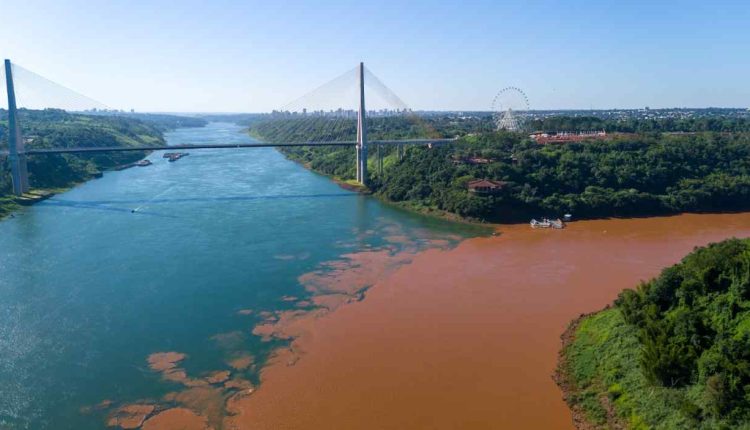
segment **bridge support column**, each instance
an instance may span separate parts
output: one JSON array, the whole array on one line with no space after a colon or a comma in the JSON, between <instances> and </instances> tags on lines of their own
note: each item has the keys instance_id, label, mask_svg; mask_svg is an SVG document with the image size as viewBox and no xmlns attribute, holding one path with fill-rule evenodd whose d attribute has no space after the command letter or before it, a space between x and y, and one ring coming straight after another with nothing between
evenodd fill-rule
<instances>
[{"instance_id":1,"label":"bridge support column","mask_svg":"<svg viewBox=\"0 0 750 430\"><path fill-rule=\"evenodd\" d=\"M18 196L30 190L29 189L27 162L24 145L18 121L17 110L11 64L10 60L6 59L4 63L5 69L8 100L8 137L9 155L8 159L10 163L13 188L13 193Z\"/></svg>"},{"instance_id":2,"label":"bridge support column","mask_svg":"<svg viewBox=\"0 0 750 430\"><path fill-rule=\"evenodd\" d=\"M29 186L27 164L27 160L25 155L9 155L8 160L10 164L13 190L13 195L20 196L29 191L30 187Z\"/></svg>"},{"instance_id":3,"label":"bridge support column","mask_svg":"<svg viewBox=\"0 0 750 430\"><path fill-rule=\"evenodd\" d=\"M360 105L359 109L357 129L357 181L363 185L367 185L368 178L367 167L368 158L367 149L366 116L365 101L364 78L364 68L363 63L360 63L359 68Z\"/></svg>"}]
</instances>

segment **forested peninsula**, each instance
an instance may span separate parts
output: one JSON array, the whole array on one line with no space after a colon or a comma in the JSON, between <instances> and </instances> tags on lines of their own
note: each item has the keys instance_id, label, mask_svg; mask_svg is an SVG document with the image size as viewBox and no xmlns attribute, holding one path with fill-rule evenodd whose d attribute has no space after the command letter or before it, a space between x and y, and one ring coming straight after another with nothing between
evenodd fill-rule
<instances>
[{"instance_id":1,"label":"forested peninsula","mask_svg":"<svg viewBox=\"0 0 750 430\"><path fill-rule=\"evenodd\" d=\"M750 253L750 240L729 239L694 251L677 264L664 270L660 276L633 289L622 292L611 308L576 320L565 334L557 378L574 413L579 429L627 428L634 429L750 429Z\"/></svg>"},{"instance_id":2,"label":"forested peninsula","mask_svg":"<svg viewBox=\"0 0 750 430\"><path fill-rule=\"evenodd\" d=\"M138 114L114 115L69 113L58 109L36 110L20 109L19 120L27 148L104 147L128 146L133 147L158 144L164 144L163 132L178 127L203 126L207 123L203 119L166 115ZM101 175L102 171L133 162L144 157L147 153L143 151L88 154L74 154L40 155L27 157L31 190L44 191L65 188ZM12 185L8 162L0 162L0 218L16 208L20 200L12 195ZM0 110L0 150L7 150L8 114L7 110Z\"/></svg>"},{"instance_id":3,"label":"forested peninsula","mask_svg":"<svg viewBox=\"0 0 750 430\"><path fill-rule=\"evenodd\" d=\"M750 209L750 121L743 119L704 118L691 120L644 120L618 121L587 117L553 117L531 122L532 129L566 131L602 130L609 133L605 139L593 139L577 142L540 144L526 134L492 130L491 121L435 116L416 122L404 117L371 118L368 127L370 139L403 139L423 137L460 137L455 144L434 147L412 146L401 150L392 146L381 147L382 172L377 163L377 148L370 148L370 190L379 197L424 212L447 213L470 219L497 222L527 221L531 217L573 215L578 218L629 217L695 212L737 211ZM315 120L270 116L254 120L250 127L251 135L270 142L316 140L353 140L356 135L356 121L344 122L321 118ZM285 154L319 172L346 181L355 177L354 149L347 147L299 147L282 149ZM474 180L491 180L495 185L491 192L479 193L469 187Z\"/></svg>"}]
</instances>

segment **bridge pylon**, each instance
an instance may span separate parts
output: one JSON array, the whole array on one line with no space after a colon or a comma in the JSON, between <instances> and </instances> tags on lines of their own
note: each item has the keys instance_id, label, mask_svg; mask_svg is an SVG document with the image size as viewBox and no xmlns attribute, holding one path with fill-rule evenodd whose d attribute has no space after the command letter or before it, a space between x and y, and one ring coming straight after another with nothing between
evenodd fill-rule
<instances>
[{"instance_id":1,"label":"bridge pylon","mask_svg":"<svg viewBox=\"0 0 750 430\"><path fill-rule=\"evenodd\" d=\"M357 143L356 147L357 163L357 181L361 184L366 186L368 181L367 164L368 160L367 145L366 115L365 100L364 71L364 66L360 61L359 68L359 80L360 100L357 127Z\"/></svg>"},{"instance_id":2,"label":"bridge pylon","mask_svg":"<svg viewBox=\"0 0 750 430\"><path fill-rule=\"evenodd\" d=\"M11 170L13 193L18 197L29 190L29 184L27 162L24 143L18 121L18 117L14 86L11 63L9 59L5 59L4 63L6 79L6 84L8 100L8 139L9 153L8 158Z\"/></svg>"}]
</instances>

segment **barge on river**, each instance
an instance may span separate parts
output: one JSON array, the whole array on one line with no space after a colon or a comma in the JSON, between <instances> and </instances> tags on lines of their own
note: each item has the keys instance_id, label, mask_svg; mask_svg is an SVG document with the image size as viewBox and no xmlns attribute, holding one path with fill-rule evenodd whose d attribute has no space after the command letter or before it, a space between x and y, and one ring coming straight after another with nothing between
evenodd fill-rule
<instances>
[{"instance_id":1,"label":"barge on river","mask_svg":"<svg viewBox=\"0 0 750 430\"><path fill-rule=\"evenodd\" d=\"M169 162L173 162L178 160L183 157L189 155L189 153L181 152L168 152L163 154L163 158L167 158Z\"/></svg>"}]
</instances>

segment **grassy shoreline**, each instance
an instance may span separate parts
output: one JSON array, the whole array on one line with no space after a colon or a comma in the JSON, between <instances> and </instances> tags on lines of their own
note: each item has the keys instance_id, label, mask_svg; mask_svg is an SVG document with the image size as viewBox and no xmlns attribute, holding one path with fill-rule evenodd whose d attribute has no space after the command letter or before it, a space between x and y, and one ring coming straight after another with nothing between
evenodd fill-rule
<instances>
[{"instance_id":1,"label":"grassy shoreline","mask_svg":"<svg viewBox=\"0 0 750 430\"><path fill-rule=\"evenodd\" d=\"M57 194L67 191L77 184L70 187L60 188L36 188L32 189L20 196L3 196L0 200L0 221L15 214L19 210L24 207L30 206L52 197Z\"/></svg>"},{"instance_id":2,"label":"grassy shoreline","mask_svg":"<svg viewBox=\"0 0 750 430\"><path fill-rule=\"evenodd\" d=\"M599 352L594 346L599 339L588 326L604 315L610 318L616 318L612 313L619 312L609 306L599 311L582 314L570 322L568 326L561 336L561 349L558 355L558 363L552 378L560 388L563 394L563 399L571 410L574 426L579 430L621 429L628 428L624 420L617 415L613 401L603 380L599 378L596 371L597 361L596 353Z\"/></svg>"},{"instance_id":3,"label":"grassy shoreline","mask_svg":"<svg viewBox=\"0 0 750 430\"><path fill-rule=\"evenodd\" d=\"M562 344L553 378L560 388L572 414L575 427L579 430L608 430L621 429L644 430L655 428L674 429L703 428L688 416L689 404L686 390L653 385L647 380L639 364L639 354L641 347L636 328L626 323L619 309L608 305L603 310L581 315L573 321L561 336Z\"/></svg>"},{"instance_id":4,"label":"grassy shoreline","mask_svg":"<svg viewBox=\"0 0 750 430\"><path fill-rule=\"evenodd\" d=\"M571 323L561 337L562 345L554 378L563 391L565 400L572 410L575 424L579 430L606 429L750 429L750 407L747 400L750 389L750 356L748 347L750 339L750 239L731 238L693 250L678 263L665 268L659 276L640 284L636 290L624 289L614 304L594 313L581 315Z\"/></svg>"},{"instance_id":5,"label":"grassy shoreline","mask_svg":"<svg viewBox=\"0 0 750 430\"><path fill-rule=\"evenodd\" d=\"M25 207L31 206L54 196L68 191L82 184L91 180L100 178L102 176L96 176L73 184L69 186L56 188L33 188L23 195L19 197L13 196L5 196L0 199L0 221L13 216L21 209Z\"/></svg>"}]
</instances>

